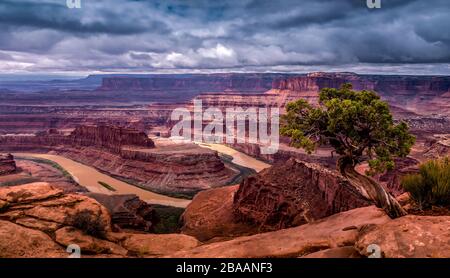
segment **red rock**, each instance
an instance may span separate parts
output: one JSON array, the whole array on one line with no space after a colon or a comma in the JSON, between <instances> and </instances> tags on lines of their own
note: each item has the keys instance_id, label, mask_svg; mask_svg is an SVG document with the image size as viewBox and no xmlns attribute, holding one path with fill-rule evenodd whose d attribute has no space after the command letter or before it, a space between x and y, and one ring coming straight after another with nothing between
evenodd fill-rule
<instances>
[{"instance_id":1,"label":"red rock","mask_svg":"<svg viewBox=\"0 0 450 278\"><path fill-rule=\"evenodd\" d=\"M73 145L94 147L107 149L109 151L119 154L123 147L145 148L143 149L152 148L155 146L152 140L148 138L144 132L140 132L136 130L110 126L99 126L79 126L70 134L69 138Z\"/></svg>"},{"instance_id":2,"label":"red rock","mask_svg":"<svg viewBox=\"0 0 450 278\"><path fill-rule=\"evenodd\" d=\"M361 230L361 232L355 246L363 256L371 255L367 247L372 244L378 245L380 250L381 257L392 258L446 258L450 257L450 216L419 216L409 215L378 225L373 225Z\"/></svg>"},{"instance_id":3,"label":"red rock","mask_svg":"<svg viewBox=\"0 0 450 278\"><path fill-rule=\"evenodd\" d=\"M119 226L121 228L126 228L135 230L150 231L158 219L151 205L141 200L135 195L109 195L94 193L86 193L85 195L94 199L107 208L111 216L112 224Z\"/></svg>"},{"instance_id":4,"label":"red rock","mask_svg":"<svg viewBox=\"0 0 450 278\"><path fill-rule=\"evenodd\" d=\"M129 234L123 242L122 244L128 251L132 252L141 257L156 257L168 255L179 251L191 249L198 246L199 242L194 238L190 236L181 234Z\"/></svg>"},{"instance_id":5,"label":"red rock","mask_svg":"<svg viewBox=\"0 0 450 278\"><path fill-rule=\"evenodd\" d=\"M207 190L198 193L187 207L181 218L183 225L181 229L182 233L196 237L199 241L217 240L221 240L233 237L249 234L253 234L258 232L257 227L236 221L233 212L233 201L235 194L239 187L240 186L229 186Z\"/></svg>"},{"instance_id":6,"label":"red rock","mask_svg":"<svg viewBox=\"0 0 450 278\"><path fill-rule=\"evenodd\" d=\"M1 154L0 155L0 176L14 173L17 169L15 161L14 162L14 157L10 154L5 155Z\"/></svg>"},{"instance_id":7,"label":"red rock","mask_svg":"<svg viewBox=\"0 0 450 278\"><path fill-rule=\"evenodd\" d=\"M0 137L0 150L7 150L19 152L31 152L46 153L50 151L117 176L134 181L147 188L164 193L178 192L191 194L212 187L225 185L235 177L238 173L226 167L216 152L198 146L194 144L182 144L162 146L153 148L153 142L142 133L119 128L99 126L101 127L80 127L71 134L67 136L59 134L47 134L35 136L14 136Z\"/></svg>"},{"instance_id":8,"label":"red rock","mask_svg":"<svg viewBox=\"0 0 450 278\"><path fill-rule=\"evenodd\" d=\"M50 236L40 231L27 228L5 221L0 221L0 258L67 258L68 256L64 249L53 241Z\"/></svg>"},{"instance_id":9,"label":"red rock","mask_svg":"<svg viewBox=\"0 0 450 278\"><path fill-rule=\"evenodd\" d=\"M222 242L217 242L203 245L189 250L172 253L169 257L180 258L274 258L299 257L322 250L348 246L353 246L358 238L359 230L363 227L370 225L382 224L391 220L382 210L372 206L369 207L359 208L336 214L326 218L307 224L301 226L248 236L244 236Z\"/></svg>"},{"instance_id":10,"label":"red rock","mask_svg":"<svg viewBox=\"0 0 450 278\"><path fill-rule=\"evenodd\" d=\"M300 257L303 258L316 258L314 259L321 258L360 258L362 257L358 251L352 246L346 246L344 247L340 247L328 249L323 250Z\"/></svg>"},{"instance_id":11,"label":"red rock","mask_svg":"<svg viewBox=\"0 0 450 278\"><path fill-rule=\"evenodd\" d=\"M284 164L279 164L264 170L258 174L244 179L235 197L234 204L235 214L238 219L251 222L265 230L272 230L301 225L319 219L344 211L371 205L372 201L368 200L359 192L344 178L336 172L324 168L316 164L302 162L295 159L291 159Z\"/></svg>"},{"instance_id":12,"label":"red rock","mask_svg":"<svg viewBox=\"0 0 450 278\"><path fill-rule=\"evenodd\" d=\"M375 176L375 179L385 186L389 193L394 196L398 196L405 192L401 184L402 177L409 174L417 173L419 170L418 166L420 162L416 159L409 157L405 158L401 158L395 159L395 168L383 174Z\"/></svg>"}]
</instances>

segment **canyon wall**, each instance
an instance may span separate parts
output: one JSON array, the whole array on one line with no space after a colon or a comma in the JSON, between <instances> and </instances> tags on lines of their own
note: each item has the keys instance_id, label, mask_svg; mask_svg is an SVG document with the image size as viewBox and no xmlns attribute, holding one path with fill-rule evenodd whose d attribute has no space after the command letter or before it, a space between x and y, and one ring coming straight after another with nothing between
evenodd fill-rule
<instances>
[{"instance_id":1,"label":"canyon wall","mask_svg":"<svg viewBox=\"0 0 450 278\"><path fill-rule=\"evenodd\" d=\"M205 74L148 75L138 76L104 76L102 85L96 90L85 91L77 90L58 91L53 90L30 93L7 91L0 93L0 134L17 133L33 133L51 128L72 129L81 124L106 124L143 129L150 132L154 128L156 135L163 126L163 132L167 133L170 115L175 108L192 106L192 99L202 100L204 108L215 107L223 109L230 107L279 107L282 113L286 103L302 98L317 104L319 91L326 87L338 88L345 83L352 83L356 90L374 90L390 103L393 112L397 118L410 120L412 125L420 129L432 127L432 131L446 132L449 120L445 117L450 116L450 76L400 76L378 75L360 75L352 73L322 73L296 74L298 75L265 73Z\"/></svg>"},{"instance_id":2,"label":"canyon wall","mask_svg":"<svg viewBox=\"0 0 450 278\"><path fill-rule=\"evenodd\" d=\"M234 73L225 73L223 74L181 74L151 75L147 77L111 77L103 78L102 84L99 90L104 91L165 91L169 92L182 91L209 92L221 92L229 90L239 92L264 92L271 88L273 81L278 78L283 78L289 76L288 74L264 73L250 73L246 74Z\"/></svg>"},{"instance_id":3,"label":"canyon wall","mask_svg":"<svg viewBox=\"0 0 450 278\"><path fill-rule=\"evenodd\" d=\"M204 189L227 184L238 174L224 165L216 152L191 144L181 144L162 146L154 146L153 142L141 133L133 130L107 126L91 127L81 126L67 136L55 132L51 132L34 136L0 136L0 152L34 152L43 153L52 152L93 167L138 184L142 187L163 193L181 193L192 194Z\"/></svg>"},{"instance_id":4,"label":"canyon wall","mask_svg":"<svg viewBox=\"0 0 450 278\"><path fill-rule=\"evenodd\" d=\"M393 106L400 107L405 111L402 112L416 113L425 115L438 114L450 115L450 77L446 76L401 76L379 75L360 75L353 73L331 73L317 72L285 78L277 78L273 80L271 89L266 92L262 95L248 95L241 93L229 94L225 93L213 94L203 94L196 98L203 100L205 106L214 106L223 107L227 106L258 107L277 107L284 108L287 103L302 98L314 104L318 102L318 93L324 88L338 88L347 83L352 83L354 90L371 90L378 93Z\"/></svg>"},{"instance_id":5,"label":"canyon wall","mask_svg":"<svg viewBox=\"0 0 450 278\"><path fill-rule=\"evenodd\" d=\"M119 154L124 146L139 148L154 148L155 146L154 142L150 139L149 139L145 133L132 129L127 129L111 126L80 126L73 131L70 136L72 140L72 144L82 146L88 146L100 148L105 148L110 151Z\"/></svg>"},{"instance_id":6,"label":"canyon wall","mask_svg":"<svg viewBox=\"0 0 450 278\"><path fill-rule=\"evenodd\" d=\"M11 154L0 154L0 176L10 174L15 172L17 168L15 163L14 158Z\"/></svg>"},{"instance_id":7,"label":"canyon wall","mask_svg":"<svg viewBox=\"0 0 450 278\"><path fill-rule=\"evenodd\" d=\"M274 80L273 89L268 93L273 94L282 94L295 95L300 98L303 95L313 101L318 101L311 96L311 93L317 93L324 88L338 88L346 83L352 83L354 90L371 90L378 93L393 106L397 106L407 110L422 114L428 115L433 113L450 115L450 105L448 101L450 97L450 76L407 76L385 75L360 75L353 73L329 73L317 72L301 76L284 79Z\"/></svg>"},{"instance_id":8,"label":"canyon wall","mask_svg":"<svg viewBox=\"0 0 450 278\"><path fill-rule=\"evenodd\" d=\"M263 230L275 230L304 224L340 212L360 207L367 206L373 204L358 191L344 178L337 173L326 169L319 165L302 162L292 158L288 161L264 170L258 174L244 179L234 197L234 208L236 217L245 222L255 223Z\"/></svg>"}]
</instances>

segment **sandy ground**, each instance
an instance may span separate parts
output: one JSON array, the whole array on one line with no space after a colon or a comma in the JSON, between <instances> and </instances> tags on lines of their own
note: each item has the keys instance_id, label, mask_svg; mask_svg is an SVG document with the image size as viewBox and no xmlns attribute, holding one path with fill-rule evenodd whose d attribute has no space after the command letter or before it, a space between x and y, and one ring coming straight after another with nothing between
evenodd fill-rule
<instances>
[{"instance_id":1,"label":"sandy ground","mask_svg":"<svg viewBox=\"0 0 450 278\"><path fill-rule=\"evenodd\" d=\"M57 155L21 153L14 153L13 155L17 157L32 157L50 160L58 164L72 175L75 180L81 185L85 187L91 192L107 194L135 194L148 203L180 207L184 208L191 202L189 200L174 198L144 190L104 174L91 167ZM113 187L117 191L110 191L98 183L99 181L104 182Z\"/></svg>"}]
</instances>

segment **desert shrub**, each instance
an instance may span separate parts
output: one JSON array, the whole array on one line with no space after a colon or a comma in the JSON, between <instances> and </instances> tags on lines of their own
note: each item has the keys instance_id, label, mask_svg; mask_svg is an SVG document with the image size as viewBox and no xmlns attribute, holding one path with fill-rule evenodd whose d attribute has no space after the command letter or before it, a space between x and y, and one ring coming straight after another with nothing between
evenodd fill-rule
<instances>
[{"instance_id":1,"label":"desert shrub","mask_svg":"<svg viewBox=\"0 0 450 278\"><path fill-rule=\"evenodd\" d=\"M158 234L179 233L181 227L180 218L184 211L184 209L180 208L173 207L160 205L154 205L153 207L157 220L152 228L152 232Z\"/></svg>"},{"instance_id":2,"label":"desert shrub","mask_svg":"<svg viewBox=\"0 0 450 278\"><path fill-rule=\"evenodd\" d=\"M67 222L72 224L72 226L82 231L86 234L99 238L106 238L106 222L105 224L100 215L92 215L92 211L86 210L81 210L70 216Z\"/></svg>"},{"instance_id":3,"label":"desert shrub","mask_svg":"<svg viewBox=\"0 0 450 278\"><path fill-rule=\"evenodd\" d=\"M410 193L412 199L418 204L421 209L428 208L432 206L450 206L450 158L441 158L443 159L432 160L424 163L420 166L420 170L418 174L412 174L405 176L402 180L402 185L405 190Z\"/></svg>"},{"instance_id":4,"label":"desert shrub","mask_svg":"<svg viewBox=\"0 0 450 278\"><path fill-rule=\"evenodd\" d=\"M114 187L105 182L99 181L98 180L98 184L99 184L104 187L110 191L114 191L113 192L117 191Z\"/></svg>"}]
</instances>

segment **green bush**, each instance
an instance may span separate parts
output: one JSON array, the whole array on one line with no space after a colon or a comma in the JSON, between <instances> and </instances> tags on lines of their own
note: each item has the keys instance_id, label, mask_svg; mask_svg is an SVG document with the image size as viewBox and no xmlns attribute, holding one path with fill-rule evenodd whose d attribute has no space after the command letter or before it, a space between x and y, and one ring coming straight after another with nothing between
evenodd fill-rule
<instances>
[{"instance_id":1,"label":"green bush","mask_svg":"<svg viewBox=\"0 0 450 278\"><path fill-rule=\"evenodd\" d=\"M106 222L105 224L100 215L93 215L91 211L85 209L77 212L74 215L68 216L67 222L72 224L72 226L82 231L86 234L99 238L106 238Z\"/></svg>"},{"instance_id":2,"label":"green bush","mask_svg":"<svg viewBox=\"0 0 450 278\"><path fill-rule=\"evenodd\" d=\"M441 158L443 159L432 160L424 163L420 166L420 170L418 174L412 174L405 176L402 180L402 185L405 190L410 193L412 199L418 204L421 209L425 209L434 206L450 206L450 158Z\"/></svg>"},{"instance_id":3,"label":"green bush","mask_svg":"<svg viewBox=\"0 0 450 278\"><path fill-rule=\"evenodd\" d=\"M98 181L98 185L99 184L104 187L110 191L114 191L113 192L117 191L115 188L107 183L100 181Z\"/></svg>"}]
</instances>

